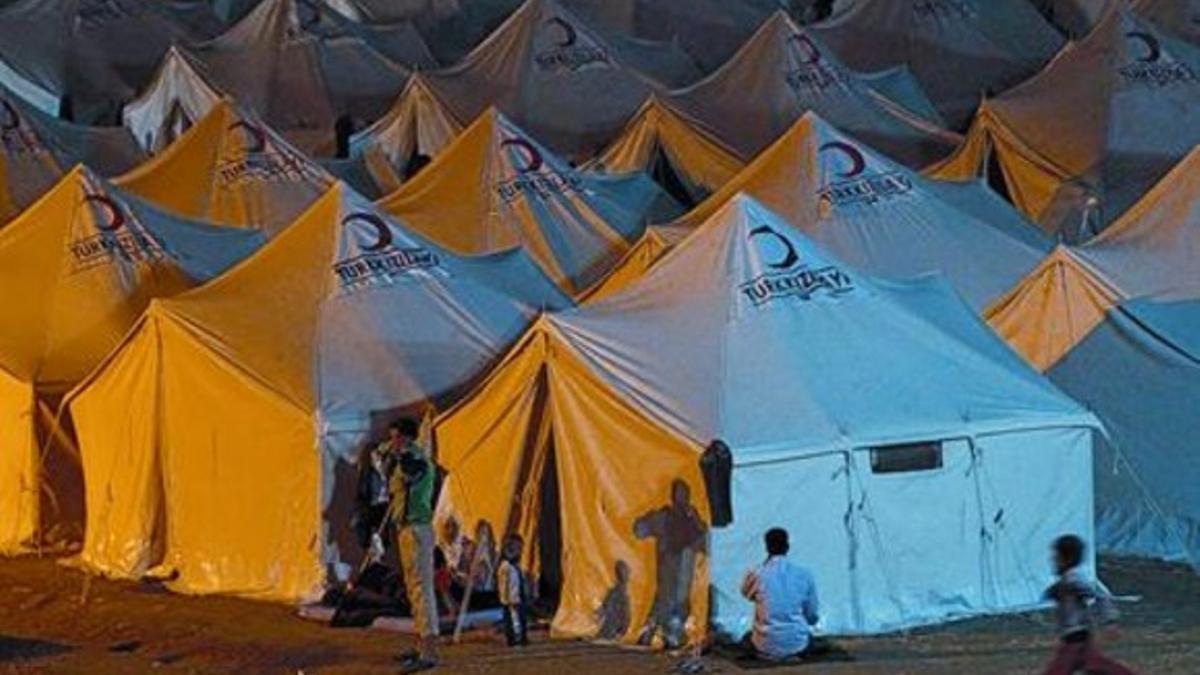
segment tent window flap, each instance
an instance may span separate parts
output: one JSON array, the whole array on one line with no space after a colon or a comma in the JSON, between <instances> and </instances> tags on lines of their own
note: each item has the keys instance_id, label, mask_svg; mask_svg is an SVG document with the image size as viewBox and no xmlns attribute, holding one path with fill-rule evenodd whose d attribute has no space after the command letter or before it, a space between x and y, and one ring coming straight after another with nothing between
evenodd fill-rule
<instances>
[{"instance_id":1,"label":"tent window flap","mask_svg":"<svg viewBox=\"0 0 1200 675\"><path fill-rule=\"evenodd\" d=\"M943 452L942 441L908 443L874 447L870 449L871 471L876 474L900 473L935 470L943 467Z\"/></svg>"}]
</instances>

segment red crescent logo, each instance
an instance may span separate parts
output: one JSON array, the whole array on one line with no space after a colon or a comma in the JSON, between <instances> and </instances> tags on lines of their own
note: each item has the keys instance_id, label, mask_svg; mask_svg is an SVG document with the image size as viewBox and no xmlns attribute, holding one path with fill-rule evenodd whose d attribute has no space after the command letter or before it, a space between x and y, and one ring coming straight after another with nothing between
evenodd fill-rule
<instances>
[{"instance_id":1,"label":"red crescent logo","mask_svg":"<svg viewBox=\"0 0 1200 675\"><path fill-rule=\"evenodd\" d=\"M860 174L866 169L866 160L862 153L855 147L847 143L839 141L833 141L824 144L819 148L819 152L824 152L828 150L834 150L844 155L851 160L851 168L845 171L839 172L838 175L843 178L850 178Z\"/></svg>"},{"instance_id":2,"label":"red crescent logo","mask_svg":"<svg viewBox=\"0 0 1200 675\"><path fill-rule=\"evenodd\" d=\"M262 153L266 148L266 134L262 128L254 124L239 119L227 128L231 131L241 129L244 135L246 150L247 154Z\"/></svg>"},{"instance_id":3,"label":"red crescent logo","mask_svg":"<svg viewBox=\"0 0 1200 675\"><path fill-rule=\"evenodd\" d=\"M0 131L13 131L18 129L21 123L21 119L16 110L9 101L0 99L0 108L3 112L3 122L0 126Z\"/></svg>"},{"instance_id":4,"label":"red crescent logo","mask_svg":"<svg viewBox=\"0 0 1200 675\"><path fill-rule=\"evenodd\" d=\"M105 195L97 194L85 194L83 201L100 205L104 210L106 214L105 220L106 224L97 223L97 229L103 232L114 232L120 229L125 223L125 215L118 205L111 199Z\"/></svg>"},{"instance_id":5,"label":"red crescent logo","mask_svg":"<svg viewBox=\"0 0 1200 675\"><path fill-rule=\"evenodd\" d=\"M1145 63L1153 63L1158 61L1161 56L1161 47L1158 40L1152 35L1148 33L1136 31L1126 33L1126 37L1139 41L1143 43L1147 49L1147 55L1144 57L1139 57L1138 60Z\"/></svg>"},{"instance_id":6,"label":"red crescent logo","mask_svg":"<svg viewBox=\"0 0 1200 675\"><path fill-rule=\"evenodd\" d=\"M809 65L818 63L821 59L821 53L808 35L796 34L791 37L787 42L797 44L801 53L801 62Z\"/></svg>"},{"instance_id":7,"label":"red crescent logo","mask_svg":"<svg viewBox=\"0 0 1200 675\"><path fill-rule=\"evenodd\" d=\"M772 263L767 263L768 267L775 269L788 269L799 263L799 256L792 242L769 226L763 225L750 230L748 235L750 239L763 235L771 236L785 247L786 253L778 262Z\"/></svg>"},{"instance_id":8,"label":"red crescent logo","mask_svg":"<svg viewBox=\"0 0 1200 675\"><path fill-rule=\"evenodd\" d=\"M560 17L552 17L546 21L546 25L557 25L562 29L563 35L563 39L559 42L555 44L560 47L569 47L574 45L577 40L577 35L576 31L572 25L564 19Z\"/></svg>"},{"instance_id":9,"label":"red crescent logo","mask_svg":"<svg viewBox=\"0 0 1200 675\"><path fill-rule=\"evenodd\" d=\"M393 244L393 235L387 224L381 217L372 213L359 212L346 215L342 221L343 227L347 227L356 221L362 221L375 229L376 239L374 244L367 246L363 246L363 250L370 252L382 251Z\"/></svg>"},{"instance_id":10,"label":"red crescent logo","mask_svg":"<svg viewBox=\"0 0 1200 675\"><path fill-rule=\"evenodd\" d=\"M518 167L519 173L528 173L537 171L543 166L543 159L540 152L529 141L519 138L504 139L501 143L501 147L510 146L514 146L520 148L526 156L526 164L522 167Z\"/></svg>"}]
</instances>

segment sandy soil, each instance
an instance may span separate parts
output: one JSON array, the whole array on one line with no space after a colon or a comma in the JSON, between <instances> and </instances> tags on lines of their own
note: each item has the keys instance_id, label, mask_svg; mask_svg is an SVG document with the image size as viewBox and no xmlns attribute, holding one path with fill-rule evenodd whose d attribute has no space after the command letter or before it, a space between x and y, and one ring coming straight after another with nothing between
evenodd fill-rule
<instances>
[{"instance_id":1,"label":"sandy soil","mask_svg":"<svg viewBox=\"0 0 1200 675\"><path fill-rule=\"evenodd\" d=\"M204 673L395 673L394 653L408 646L403 636L379 631L332 628L297 618L295 608L223 597L182 597L144 585L95 580L46 559L24 558L0 562L0 672L122 673L159 672ZM1043 612L964 622L902 635L841 641L857 659L852 663L820 664L766 671L772 673L984 674L1038 673L1052 646L1050 617ZM1183 567L1140 561L1105 560L1101 573L1117 594L1140 595L1142 600L1121 605L1125 618L1121 639L1104 649L1145 674L1200 674L1200 577ZM669 656L540 639L526 650L507 650L488 634L475 634L464 644L445 648L443 673L605 674L669 673L677 663ZM708 672L741 673L736 663L709 658Z\"/></svg>"}]
</instances>

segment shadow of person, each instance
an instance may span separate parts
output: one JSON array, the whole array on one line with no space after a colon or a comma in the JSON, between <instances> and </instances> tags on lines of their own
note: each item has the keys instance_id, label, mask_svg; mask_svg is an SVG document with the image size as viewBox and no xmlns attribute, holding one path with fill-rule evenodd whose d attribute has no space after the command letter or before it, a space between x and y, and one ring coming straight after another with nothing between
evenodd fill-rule
<instances>
[{"instance_id":1,"label":"shadow of person","mask_svg":"<svg viewBox=\"0 0 1200 675\"><path fill-rule=\"evenodd\" d=\"M615 564L614 571L616 580L614 586L607 592L595 614L598 630L596 634L596 639L612 641L620 640L628 630L632 620L628 584L631 569L625 561L619 561Z\"/></svg>"},{"instance_id":2,"label":"shadow of person","mask_svg":"<svg viewBox=\"0 0 1200 675\"><path fill-rule=\"evenodd\" d=\"M658 636L666 648L675 649L684 643L684 629L690 610L690 600L697 556L706 553L707 528L698 511L691 502L690 488L684 481L677 479L672 482L670 503L641 516L634 523L633 533L638 539L654 538L656 545L656 586L653 604L639 635L638 644L651 645Z\"/></svg>"}]
</instances>

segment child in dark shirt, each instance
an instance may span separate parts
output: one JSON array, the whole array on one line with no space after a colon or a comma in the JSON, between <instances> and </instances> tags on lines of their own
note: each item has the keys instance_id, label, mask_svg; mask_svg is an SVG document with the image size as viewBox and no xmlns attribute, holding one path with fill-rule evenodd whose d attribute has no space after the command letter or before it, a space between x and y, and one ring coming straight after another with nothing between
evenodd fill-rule
<instances>
[{"instance_id":1,"label":"child in dark shirt","mask_svg":"<svg viewBox=\"0 0 1200 675\"><path fill-rule=\"evenodd\" d=\"M1045 671L1045 675L1071 675L1079 671L1093 675L1134 675L1132 670L1103 656L1094 644L1093 625L1097 621L1104 626L1115 626L1118 614L1111 596L1102 588L1085 578L1080 569L1086 546L1081 539L1073 535L1066 535L1056 539L1052 547L1054 564L1059 579L1045 591L1046 598L1055 602L1060 643L1053 659Z\"/></svg>"}]
</instances>

